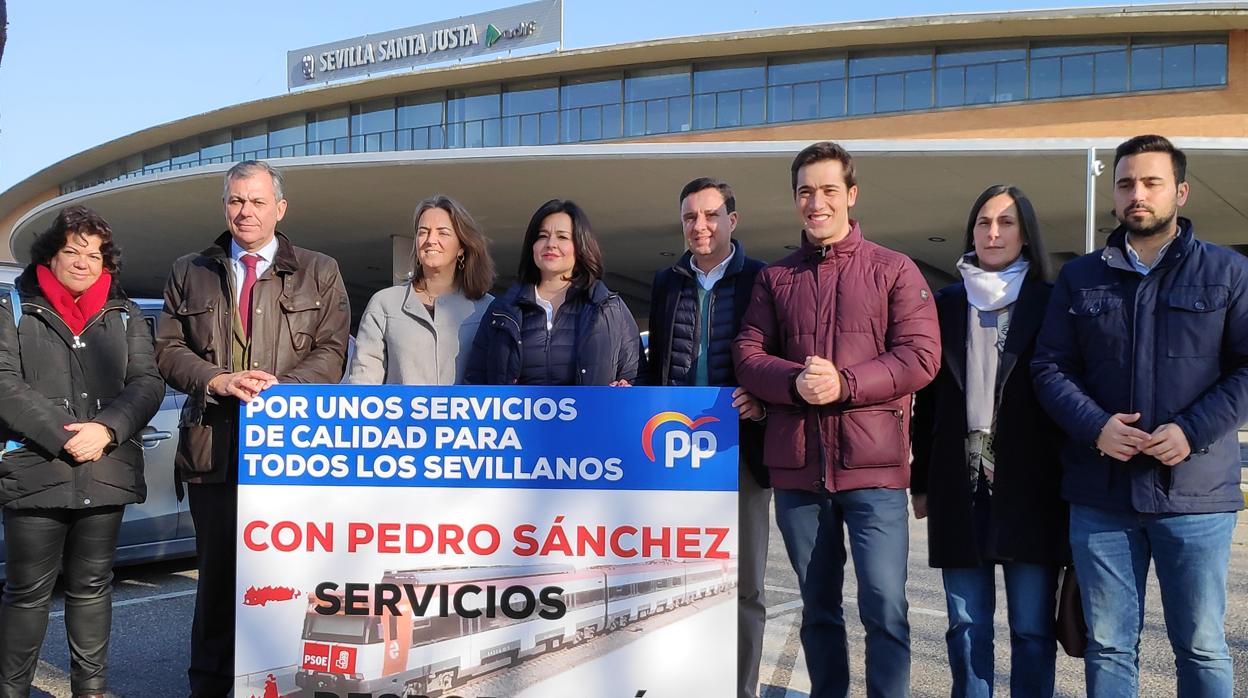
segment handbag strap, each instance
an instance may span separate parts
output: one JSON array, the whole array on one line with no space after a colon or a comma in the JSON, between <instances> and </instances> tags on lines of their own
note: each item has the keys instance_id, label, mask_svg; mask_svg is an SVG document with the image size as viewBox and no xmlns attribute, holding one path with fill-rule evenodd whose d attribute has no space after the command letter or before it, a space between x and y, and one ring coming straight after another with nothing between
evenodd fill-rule
<instances>
[{"instance_id":1,"label":"handbag strap","mask_svg":"<svg viewBox=\"0 0 1248 698\"><path fill-rule=\"evenodd\" d=\"M22 315L22 305L20 296L16 287L11 287L9 291L10 305L12 312L14 323L15 331L18 329ZM0 450L0 458L5 453L14 450L25 445L19 441L10 440L5 442L2 450ZM20 363L20 333L17 333L18 349L17 354Z\"/></svg>"}]
</instances>

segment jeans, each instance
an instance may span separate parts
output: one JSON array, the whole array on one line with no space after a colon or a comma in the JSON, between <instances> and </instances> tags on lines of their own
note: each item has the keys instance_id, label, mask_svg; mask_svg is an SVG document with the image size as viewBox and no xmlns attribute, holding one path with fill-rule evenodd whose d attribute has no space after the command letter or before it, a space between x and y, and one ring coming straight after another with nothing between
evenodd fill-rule
<instances>
[{"instance_id":1,"label":"jeans","mask_svg":"<svg viewBox=\"0 0 1248 698\"><path fill-rule=\"evenodd\" d=\"M1055 625L1058 567L1023 563L1006 563L1002 565L1005 581L1011 646L1010 693L1014 698L1037 697L1051 698L1054 692L1056 655ZM946 640L953 683L952 697L957 698L987 698L993 695L994 661L995 565L990 563L976 568L946 568L942 570L949 623Z\"/></svg>"},{"instance_id":2,"label":"jeans","mask_svg":"<svg viewBox=\"0 0 1248 698\"><path fill-rule=\"evenodd\" d=\"M742 461L739 470L739 559L738 604L738 651L737 656L738 698L757 698L766 614L764 587L768 548L771 490L759 486Z\"/></svg>"},{"instance_id":3,"label":"jeans","mask_svg":"<svg viewBox=\"0 0 1248 698\"><path fill-rule=\"evenodd\" d=\"M903 490L875 488L833 493L775 489L776 519L798 580L803 602L801 639L812 684L811 698L845 697L849 691L849 669L846 631L842 607L844 568L847 558L844 540L847 528L858 585L858 610L866 635L866 684L869 697L903 698L909 695L910 659L910 632L905 592L908 545L908 494Z\"/></svg>"},{"instance_id":4,"label":"jeans","mask_svg":"<svg viewBox=\"0 0 1248 698\"><path fill-rule=\"evenodd\" d=\"M1150 559L1155 563L1166 627L1175 656L1178 697L1230 698L1233 690L1232 662L1224 634L1226 590L1231 541L1237 517L1235 512L1202 514L1139 514L1071 504L1069 535L1088 627L1088 647L1085 657L1087 692L1091 698L1135 697L1138 693L1138 646L1144 619L1146 583Z\"/></svg>"},{"instance_id":5,"label":"jeans","mask_svg":"<svg viewBox=\"0 0 1248 698\"><path fill-rule=\"evenodd\" d=\"M7 580L0 609L0 698L25 698L29 693L47 626L53 591L58 572L62 572L65 594L65 624L70 653L70 677L73 694L104 692L111 618L112 569L123 508L116 506L77 510L65 509L4 510L5 545L7 549Z\"/></svg>"}]
</instances>

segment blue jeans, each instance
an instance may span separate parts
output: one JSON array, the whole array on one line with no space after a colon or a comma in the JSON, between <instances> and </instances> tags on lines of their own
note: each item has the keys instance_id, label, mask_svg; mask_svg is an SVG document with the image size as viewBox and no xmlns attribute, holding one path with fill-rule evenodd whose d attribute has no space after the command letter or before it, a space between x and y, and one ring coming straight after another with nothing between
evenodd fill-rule
<instances>
[{"instance_id":1,"label":"blue jeans","mask_svg":"<svg viewBox=\"0 0 1248 698\"><path fill-rule=\"evenodd\" d=\"M1073 504L1070 508L1070 531L1072 551L1088 627L1088 647L1085 657L1087 692L1091 698L1135 697L1138 693L1138 643L1144 620L1146 582L1150 559L1155 562L1167 631L1176 659L1178 697L1230 698L1233 690L1232 662L1224 634L1227 577L1231 542L1237 516L1235 512L1180 515L1156 515L1121 512Z\"/></svg>"},{"instance_id":2,"label":"blue jeans","mask_svg":"<svg viewBox=\"0 0 1248 698\"><path fill-rule=\"evenodd\" d=\"M1011 646L1010 695L1016 698L1032 696L1050 698L1054 692L1056 653L1055 625L1058 567L1023 563L1002 563L1005 581ZM953 683L952 697L957 698L986 698L993 695L994 675L995 564L986 564L976 568L946 568L942 570L949 623L946 638Z\"/></svg>"},{"instance_id":3,"label":"blue jeans","mask_svg":"<svg viewBox=\"0 0 1248 698\"><path fill-rule=\"evenodd\" d=\"M849 668L846 630L842 608L844 569L847 558L844 540L847 528L858 585L858 610L866 635L866 683L869 696L900 698L909 696L910 660L910 633L905 593L908 545L908 504L906 491L880 488L828 493L776 489L775 498L777 522L798 580L803 602L801 639L812 686L811 698L845 697L849 693Z\"/></svg>"}]
</instances>

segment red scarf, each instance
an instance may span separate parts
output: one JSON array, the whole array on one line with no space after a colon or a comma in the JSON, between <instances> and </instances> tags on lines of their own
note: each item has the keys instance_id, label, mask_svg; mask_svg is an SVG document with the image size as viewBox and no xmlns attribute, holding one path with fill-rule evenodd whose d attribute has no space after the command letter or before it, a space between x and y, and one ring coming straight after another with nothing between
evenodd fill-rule
<instances>
[{"instance_id":1,"label":"red scarf","mask_svg":"<svg viewBox=\"0 0 1248 698\"><path fill-rule=\"evenodd\" d=\"M55 276L49 267L42 265L36 265L37 279L40 288L55 310L74 334L79 335L84 331L87 321L101 310L108 298L111 286L111 274L106 270L102 271L100 277L76 299Z\"/></svg>"}]
</instances>

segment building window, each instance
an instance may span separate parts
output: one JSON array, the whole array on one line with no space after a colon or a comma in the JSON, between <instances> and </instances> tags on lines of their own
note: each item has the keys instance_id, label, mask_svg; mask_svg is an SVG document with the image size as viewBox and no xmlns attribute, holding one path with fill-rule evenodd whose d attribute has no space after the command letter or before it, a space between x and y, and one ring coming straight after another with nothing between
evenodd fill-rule
<instances>
[{"instance_id":1,"label":"building window","mask_svg":"<svg viewBox=\"0 0 1248 698\"><path fill-rule=\"evenodd\" d=\"M1125 41L1108 41L1101 43L1036 44L1031 49L1030 70L1031 98L1037 99L1123 92L1127 91L1127 46Z\"/></svg>"},{"instance_id":2,"label":"building window","mask_svg":"<svg viewBox=\"0 0 1248 698\"><path fill-rule=\"evenodd\" d=\"M309 116L306 128L307 136L307 150L309 155L329 155L349 152L348 144L349 128L349 107L344 105L317 112Z\"/></svg>"},{"instance_id":3,"label":"building window","mask_svg":"<svg viewBox=\"0 0 1248 698\"><path fill-rule=\"evenodd\" d=\"M762 124L765 120L766 70L763 61L696 67L693 73L693 128L701 130Z\"/></svg>"},{"instance_id":4,"label":"building window","mask_svg":"<svg viewBox=\"0 0 1248 698\"><path fill-rule=\"evenodd\" d=\"M1152 90L1225 85L1226 81L1227 51L1225 42L1191 43L1178 44L1138 41L1133 44L1131 54L1131 90Z\"/></svg>"},{"instance_id":5,"label":"building window","mask_svg":"<svg viewBox=\"0 0 1248 698\"><path fill-rule=\"evenodd\" d=\"M936 56L936 107L946 107L1007 102L1025 99L1027 83L1026 64L1027 50L1021 47L982 48L953 48L939 51Z\"/></svg>"},{"instance_id":6,"label":"building window","mask_svg":"<svg viewBox=\"0 0 1248 698\"><path fill-rule=\"evenodd\" d=\"M626 136L635 136L687 131L691 130L690 67L686 66L630 71L624 82L624 130Z\"/></svg>"},{"instance_id":7,"label":"building window","mask_svg":"<svg viewBox=\"0 0 1248 698\"><path fill-rule=\"evenodd\" d=\"M1227 46L1225 42L1219 42L1199 43L1194 45L1195 63L1195 74L1194 85L1200 87L1225 85L1227 81Z\"/></svg>"},{"instance_id":8,"label":"building window","mask_svg":"<svg viewBox=\"0 0 1248 698\"><path fill-rule=\"evenodd\" d=\"M231 161L232 151L232 133L230 129L225 129L202 135L199 140L200 144L199 159L201 164L213 164ZM299 137L302 143L302 132Z\"/></svg>"},{"instance_id":9,"label":"building window","mask_svg":"<svg viewBox=\"0 0 1248 698\"><path fill-rule=\"evenodd\" d=\"M184 140L174 144L170 148L170 169L183 169L191 167L198 166L200 158L200 149L199 140L197 137Z\"/></svg>"},{"instance_id":10,"label":"building window","mask_svg":"<svg viewBox=\"0 0 1248 698\"><path fill-rule=\"evenodd\" d=\"M166 145L144 152L142 158L144 174L149 174L166 171L170 169L170 146Z\"/></svg>"},{"instance_id":11,"label":"building window","mask_svg":"<svg viewBox=\"0 0 1248 698\"><path fill-rule=\"evenodd\" d=\"M499 86L492 86L452 91L447 102L448 147L459 148L495 147L501 145Z\"/></svg>"},{"instance_id":12,"label":"building window","mask_svg":"<svg viewBox=\"0 0 1248 698\"><path fill-rule=\"evenodd\" d=\"M618 75L605 76L597 75L569 78L565 79L561 88L560 107L560 141L565 143L596 140L621 137L622 131L622 81Z\"/></svg>"},{"instance_id":13,"label":"building window","mask_svg":"<svg viewBox=\"0 0 1248 698\"><path fill-rule=\"evenodd\" d=\"M352 104L351 109L351 121L350 128L352 152L379 152L395 150L395 102L393 97L359 104Z\"/></svg>"},{"instance_id":14,"label":"building window","mask_svg":"<svg viewBox=\"0 0 1248 698\"><path fill-rule=\"evenodd\" d=\"M503 145L542 145L558 143L559 88L557 80L541 80L508 85L502 95L503 133Z\"/></svg>"},{"instance_id":15,"label":"building window","mask_svg":"<svg viewBox=\"0 0 1248 698\"><path fill-rule=\"evenodd\" d=\"M826 58L789 58L772 60L768 68L767 120L773 123L814 119L843 117L846 113L846 62L844 57Z\"/></svg>"},{"instance_id":16,"label":"building window","mask_svg":"<svg viewBox=\"0 0 1248 698\"><path fill-rule=\"evenodd\" d=\"M836 53L821 52L700 64L642 68L621 72L546 78L402 96L336 106L313 113L296 113L199 135L118 160L63 184L62 191L74 191L114 180L227 161L357 152L555 144L799 121L1100 95L1225 86L1228 79L1227 35L1186 35L1180 36L1090 37L1082 40L944 45L888 51Z\"/></svg>"},{"instance_id":17,"label":"building window","mask_svg":"<svg viewBox=\"0 0 1248 698\"><path fill-rule=\"evenodd\" d=\"M238 161L262 159L267 156L267 125L262 121L234 128L232 159Z\"/></svg>"},{"instance_id":18,"label":"building window","mask_svg":"<svg viewBox=\"0 0 1248 698\"><path fill-rule=\"evenodd\" d=\"M302 156L306 154L306 146L305 142L307 122L307 115L301 112L272 119L268 121L269 136L268 141L268 157L274 158Z\"/></svg>"},{"instance_id":19,"label":"building window","mask_svg":"<svg viewBox=\"0 0 1248 698\"><path fill-rule=\"evenodd\" d=\"M396 146L402 150L416 150L439 149L446 147L444 121L444 101L442 92L406 96L398 98Z\"/></svg>"},{"instance_id":20,"label":"building window","mask_svg":"<svg viewBox=\"0 0 1248 698\"><path fill-rule=\"evenodd\" d=\"M932 104L932 53L890 52L868 54L852 57L849 62L848 112L852 115L861 115L930 108Z\"/></svg>"}]
</instances>

